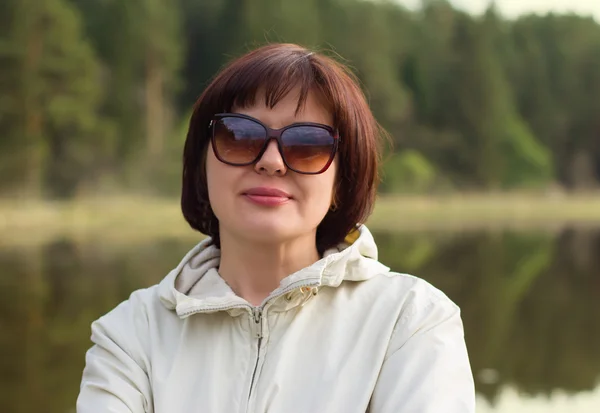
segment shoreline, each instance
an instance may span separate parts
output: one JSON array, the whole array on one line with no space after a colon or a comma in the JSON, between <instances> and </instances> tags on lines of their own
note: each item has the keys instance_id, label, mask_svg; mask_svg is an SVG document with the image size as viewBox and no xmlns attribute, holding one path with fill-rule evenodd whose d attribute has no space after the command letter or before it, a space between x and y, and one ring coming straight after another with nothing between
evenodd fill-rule
<instances>
[{"instance_id":1,"label":"shoreline","mask_svg":"<svg viewBox=\"0 0 600 413\"><path fill-rule=\"evenodd\" d=\"M108 196L60 202L32 200L0 199L0 246L23 245L37 245L61 238L85 241L100 240L113 243L134 243L157 237L199 240L204 236L190 229L182 216L177 198L169 198L134 196ZM373 213L366 224L374 232L396 231L463 231L497 229L556 231L568 226L581 227L600 227L600 194L562 195L502 194L476 194L460 195L455 194L446 196L406 196L394 195L380 196Z\"/></svg>"}]
</instances>

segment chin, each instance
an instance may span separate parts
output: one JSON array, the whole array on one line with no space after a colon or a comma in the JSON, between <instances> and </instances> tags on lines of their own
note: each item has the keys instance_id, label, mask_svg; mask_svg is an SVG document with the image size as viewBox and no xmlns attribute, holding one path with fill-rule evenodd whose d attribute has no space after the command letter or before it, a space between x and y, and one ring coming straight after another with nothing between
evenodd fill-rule
<instances>
[{"instance_id":1,"label":"chin","mask_svg":"<svg viewBox=\"0 0 600 413\"><path fill-rule=\"evenodd\" d=\"M282 241L302 235L301 229L289 222L276 222L280 220L273 219L269 221L261 220L251 221L247 221L242 224L243 232L252 239L262 243L267 242L275 242Z\"/></svg>"},{"instance_id":2,"label":"chin","mask_svg":"<svg viewBox=\"0 0 600 413\"><path fill-rule=\"evenodd\" d=\"M308 222L303 216L293 209L281 208L256 210L242 209L229 209L220 220L223 229L226 229L231 234L240 238L259 243L281 243L313 233L319 222Z\"/></svg>"},{"instance_id":3,"label":"chin","mask_svg":"<svg viewBox=\"0 0 600 413\"><path fill-rule=\"evenodd\" d=\"M241 214L230 221L228 227L233 234L237 234L241 238L262 244L269 243L282 243L301 236L306 235L306 225L296 217L290 216L290 214L253 214L250 216Z\"/></svg>"}]
</instances>

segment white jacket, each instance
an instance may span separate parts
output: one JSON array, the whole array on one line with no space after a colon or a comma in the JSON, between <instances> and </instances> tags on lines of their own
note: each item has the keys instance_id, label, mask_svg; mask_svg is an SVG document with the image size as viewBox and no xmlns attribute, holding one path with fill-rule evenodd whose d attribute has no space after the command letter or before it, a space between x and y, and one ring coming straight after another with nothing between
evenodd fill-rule
<instances>
[{"instance_id":1,"label":"white jacket","mask_svg":"<svg viewBox=\"0 0 600 413\"><path fill-rule=\"evenodd\" d=\"M220 251L208 239L197 245L159 285L134 292L129 299L92 324L93 347L88 351L76 412L233 413L241 412L274 413L474 413L475 393L458 307L441 292L419 278L393 272L377 261L377 250L370 232L362 225L357 241L326 253L321 260L287 277L259 307L254 307L233 293L217 272Z\"/></svg>"}]
</instances>

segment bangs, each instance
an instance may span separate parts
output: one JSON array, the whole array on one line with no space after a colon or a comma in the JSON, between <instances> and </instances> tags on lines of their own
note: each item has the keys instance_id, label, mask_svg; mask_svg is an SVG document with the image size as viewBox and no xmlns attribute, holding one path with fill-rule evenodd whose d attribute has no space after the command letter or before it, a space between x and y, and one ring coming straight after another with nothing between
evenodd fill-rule
<instances>
[{"instance_id":1,"label":"bangs","mask_svg":"<svg viewBox=\"0 0 600 413\"><path fill-rule=\"evenodd\" d=\"M319 93L330 110L334 113L339 106L334 103L340 99L334 99L332 92L326 85L325 78L332 78L323 72L323 65L319 64L318 57L302 48L292 47L282 50L280 46L276 50L266 47L248 55L228 68L229 76L224 77L217 105L222 112L230 112L234 107L241 108L247 108L259 103L256 99L263 99L263 103L271 109L275 106L295 88L299 88L299 93L296 114L300 111L305 103L308 95L312 91Z\"/></svg>"}]
</instances>

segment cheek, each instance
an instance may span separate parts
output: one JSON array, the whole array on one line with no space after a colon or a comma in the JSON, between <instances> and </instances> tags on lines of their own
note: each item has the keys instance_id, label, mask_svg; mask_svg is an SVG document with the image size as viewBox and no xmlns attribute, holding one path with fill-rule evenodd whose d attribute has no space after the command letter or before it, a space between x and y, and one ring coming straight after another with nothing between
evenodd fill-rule
<instances>
[{"instance_id":1,"label":"cheek","mask_svg":"<svg viewBox=\"0 0 600 413\"><path fill-rule=\"evenodd\" d=\"M234 179L230 170L231 168L217 160L209 146L209 152L207 153L206 168L207 185L208 189L209 201L214 212L218 219L220 219L223 211L230 202L227 198L229 193L226 188L230 188Z\"/></svg>"},{"instance_id":2,"label":"cheek","mask_svg":"<svg viewBox=\"0 0 600 413\"><path fill-rule=\"evenodd\" d=\"M206 158L206 164L205 162L207 184L209 193L209 198L213 196L215 192L214 189L218 184L218 181L217 183L219 175L217 170L219 165L216 164L214 156L211 151L210 146Z\"/></svg>"},{"instance_id":3,"label":"cheek","mask_svg":"<svg viewBox=\"0 0 600 413\"><path fill-rule=\"evenodd\" d=\"M336 156L330 167L323 175L324 180L323 187L327 195L327 199L328 205L329 207L334 197L337 185L338 160Z\"/></svg>"},{"instance_id":4,"label":"cheek","mask_svg":"<svg viewBox=\"0 0 600 413\"><path fill-rule=\"evenodd\" d=\"M335 168L331 168L321 175L317 176L313 182L307 182L307 187L310 191L312 208L314 212L324 217L331 205L333 199L336 176Z\"/></svg>"}]
</instances>

